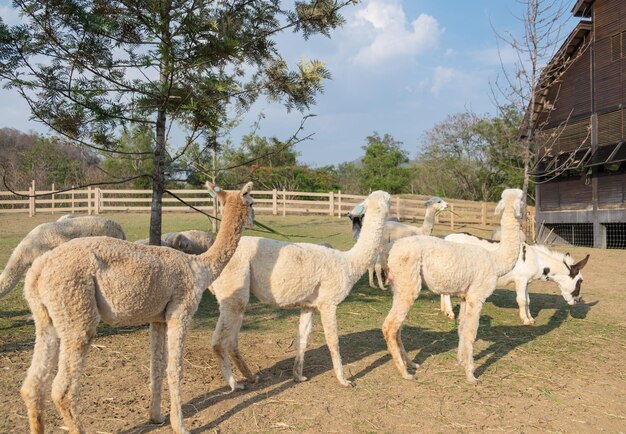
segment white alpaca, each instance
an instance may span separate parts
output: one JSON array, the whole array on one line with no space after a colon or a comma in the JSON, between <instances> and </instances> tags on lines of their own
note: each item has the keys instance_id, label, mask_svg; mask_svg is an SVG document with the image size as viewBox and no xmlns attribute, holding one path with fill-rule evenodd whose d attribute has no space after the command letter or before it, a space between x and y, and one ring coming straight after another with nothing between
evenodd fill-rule
<instances>
[{"instance_id":1,"label":"white alpaca","mask_svg":"<svg viewBox=\"0 0 626 434\"><path fill-rule=\"evenodd\" d=\"M388 218L385 224L383 235L383 243L389 243L402 238L417 235L431 235L434 227L436 215L447 208L448 204L441 198L434 196L423 203L426 209L423 223L421 227L417 227L399 222L394 218ZM383 271L386 267L386 256L380 255L368 269L369 286L375 288L373 277L375 272L379 288L385 290ZM353 238L357 241L359 234L364 215L360 209L356 208L347 215L352 220L353 230Z\"/></svg>"},{"instance_id":2,"label":"white alpaca","mask_svg":"<svg viewBox=\"0 0 626 434\"><path fill-rule=\"evenodd\" d=\"M129 326L150 323L151 371L151 389L150 420L159 423L163 421L160 408L162 383L167 358L167 373L170 396L170 422L175 433L188 433L183 424L180 387L182 378L183 345L191 319L198 307L202 294L221 272L235 251L244 227L253 223L252 200L248 194L253 186L249 182L240 192L227 193L215 188L218 197L224 208L221 229L213 246L204 254L196 256L165 248L137 244L106 237L95 237L72 240L38 258L27 275L24 293L35 319L36 339L32 362L21 390L26 405L32 433L44 433L43 407L46 384L54 364L58 361L58 372L52 384L52 398L71 434L83 432L78 416L78 396L79 380L86 356L100 320L115 326Z\"/></svg>"},{"instance_id":3,"label":"white alpaca","mask_svg":"<svg viewBox=\"0 0 626 434\"><path fill-rule=\"evenodd\" d=\"M536 280L545 280L554 282L559 286L562 296L569 305L574 305L580 301L580 292L583 279L581 271L589 259L589 255L577 263L574 263L574 259L568 254L552 251L542 245L530 245L523 243L514 269L498 279L497 285L515 284L520 317L525 325L534 324L534 320L530 313L529 307L528 284ZM444 240L460 243L477 245L489 250L494 251L498 249L500 243L489 240L485 240L469 234L459 233L446 236ZM441 295L441 309L449 318L454 319L454 315L449 295Z\"/></svg>"},{"instance_id":4,"label":"white alpaca","mask_svg":"<svg viewBox=\"0 0 626 434\"><path fill-rule=\"evenodd\" d=\"M460 316L458 358L459 363L464 366L467 380L473 383L478 382L474 376L473 347L478 327L480 312L486 299L495 290L497 279L512 270L517 260L521 244L518 218L523 192L517 189L509 189L504 191L496 212L503 210L501 221L502 231L502 241L496 251L490 251L478 246L466 244L460 244L428 236L415 236L398 240L392 246L389 252L388 261L389 278L392 283L394 295L392 307L383 325L383 332L390 352L398 369L404 378L411 379L415 377L407 372L407 367L418 367L409 359L401 340L400 328L410 308L421 291L422 282L426 284L430 290L438 294L458 294L462 299Z\"/></svg>"},{"instance_id":5,"label":"white alpaca","mask_svg":"<svg viewBox=\"0 0 626 434\"><path fill-rule=\"evenodd\" d=\"M167 233L161 236L161 246L173 248L188 254L198 255L208 250L214 242L213 236L208 232L200 230L187 230L187 231ZM141 240L135 241L135 243L147 245L150 243L148 239Z\"/></svg>"},{"instance_id":6,"label":"white alpaca","mask_svg":"<svg viewBox=\"0 0 626 434\"><path fill-rule=\"evenodd\" d=\"M209 288L216 296L220 305L220 315L212 341L213 348L220 360L224 377L233 390L242 388L234 378L228 356L232 358L237 367L249 381L256 381L257 377L249 369L238 349L238 337L245 309L251 292L262 302L284 308L297 306L301 308L300 322L296 340L296 353L293 375L296 382L308 379L302 375L305 350L312 327L314 309L319 311L337 380L344 386L352 385L344 377L338 342L336 318L336 308L348 295L353 286L376 256L381 246L384 221L389 209L389 194L378 191L371 194L363 204L368 216L358 241L349 251L341 251L320 245L304 243L291 243L256 237L243 237L235 254L220 277Z\"/></svg>"},{"instance_id":7,"label":"white alpaca","mask_svg":"<svg viewBox=\"0 0 626 434\"><path fill-rule=\"evenodd\" d=\"M14 288L36 258L62 244L72 239L93 236L107 236L124 240L125 234L119 224L107 218L91 216L75 217L71 215L66 215L61 217L55 222L44 223L37 226L19 243L10 256L6 266L0 275L0 298L4 296Z\"/></svg>"}]
</instances>

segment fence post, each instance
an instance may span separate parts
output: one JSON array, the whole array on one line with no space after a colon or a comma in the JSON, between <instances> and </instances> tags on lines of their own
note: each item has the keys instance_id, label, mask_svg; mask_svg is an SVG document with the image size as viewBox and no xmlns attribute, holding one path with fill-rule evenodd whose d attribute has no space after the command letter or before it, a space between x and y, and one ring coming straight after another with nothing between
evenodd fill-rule
<instances>
[{"instance_id":1,"label":"fence post","mask_svg":"<svg viewBox=\"0 0 626 434\"><path fill-rule=\"evenodd\" d=\"M31 192L32 212L31 216L37 215L36 214L36 196L35 198L36 192L36 183L34 179L33 178L31 185L32 190Z\"/></svg>"},{"instance_id":2,"label":"fence post","mask_svg":"<svg viewBox=\"0 0 626 434\"><path fill-rule=\"evenodd\" d=\"M340 218L341 218L341 214L342 210L341 211L342 206L341 191L342 190L338 190L338 212L337 217Z\"/></svg>"},{"instance_id":3,"label":"fence post","mask_svg":"<svg viewBox=\"0 0 626 434\"><path fill-rule=\"evenodd\" d=\"M482 202L482 211L481 215L482 225L486 225L487 221L487 204L486 202Z\"/></svg>"},{"instance_id":4,"label":"fence post","mask_svg":"<svg viewBox=\"0 0 626 434\"><path fill-rule=\"evenodd\" d=\"M450 227L453 232L454 229L454 220L455 216L453 212L454 212L454 204L451 203L449 206L450 206L450 212L451 210L450 217Z\"/></svg>"},{"instance_id":5,"label":"fence post","mask_svg":"<svg viewBox=\"0 0 626 434\"><path fill-rule=\"evenodd\" d=\"M71 198L71 213L74 214L75 212L75 198L74 185L72 185Z\"/></svg>"},{"instance_id":6,"label":"fence post","mask_svg":"<svg viewBox=\"0 0 626 434\"><path fill-rule=\"evenodd\" d=\"M33 196L32 186L29 186L28 189L28 193L29 197L28 199L29 213L29 217L33 217L34 213L33 204L33 199L32 194Z\"/></svg>"},{"instance_id":7,"label":"fence post","mask_svg":"<svg viewBox=\"0 0 626 434\"><path fill-rule=\"evenodd\" d=\"M51 196L51 211L53 215L55 211L55 196L53 193ZM54 192L55 190L55 185L53 182L51 186L51 191Z\"/></svg>"},{"instance_id":8,"label":"fence post","mask_svg":"<svg viewBox=\"0 0 626 434\"><path fill-rule=\"evenodd\" d=\"M329 215L332 216L334 215L334 193L335 192L331 191L329 193Z\"/></svg>"},{"instance_id":9,"label":"fence post","mask_svg":"<svg viewBox=\"0 0 626 434\"><path fill-rule=\"evenodd\" d=\"M282 196L282 215L285 216L286 216L286 192L284 188L283 187Z\"/></svg>"},{"instance_id":10,"label":"fence post","mask_svg":"<svg viewBox=\"0 0 626 434\"><path fill-rule=\"evenodd\" d=\"M94 213L97 215L99 215L100 211L100 201L101 193L100 188L95 188L94 195Z\"/></svg>"},{"instance_id":11,"label":"fence post","mask_svg":"<svg viewBox=\"0 0 626 434\"><path fill-rule=\"evenodd\" d=\"M278 190L274 189L272 191L272 213L273 215L277 215L278 211L277 191Z\"/></svg>"},{"instance_id":12,"label":"fence post","mask_svg":"<svg viewBox=\"0 0 626 434\"><path fill-rule=\"evenodd\" d=\"M92 213L91 193L91 186L88 186L87 191L87 207L88 215L91 215Z\"/></svg>"}]
</instances>

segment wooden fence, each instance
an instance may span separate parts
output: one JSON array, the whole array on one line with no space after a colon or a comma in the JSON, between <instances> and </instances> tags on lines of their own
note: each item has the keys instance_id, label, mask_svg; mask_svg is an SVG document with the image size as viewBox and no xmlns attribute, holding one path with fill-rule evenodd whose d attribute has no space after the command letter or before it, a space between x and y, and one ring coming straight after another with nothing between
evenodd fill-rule
<instances>
[{"instance_id":1,"label":"wooden fence","mask_svg":"<svg viewBox=\"0 0 626 434\"><path fill-rule=\"evenodd\" d=\"M36 197L21 197L5 191L0 192L0 213L22 213L32 216L38 213L79 213L96 214L112 212L142 212L150 210L151 190L132 190L89 188L53 194L54 186L49 190L37 190L34 181L28 190L17 192L27 196L44 195ZM346 215L354 206L362 201L366 196L345 194L341 192L316 193L273 190L251 192L255 202L255 212L259 214L286 215L314 214L341 217ZM457 227L470 225L499 226L499 217L494 215L496 203L478 202L447 199L451 213L445 212L438 215L437 219L439 224L447 224L453 230ZM425 209L423 204L430 196L410 195L392 196L391 215L406 221L420 222L424 219ZM214 213L213 200L205 190L171 190L189 204L204 211ZM190 207L180 202L176 198L165 195L163 199L163 211L193 212ZM534 216L534 211L529 207L529 216ZM535 232L529 227L531 233Z\"/></svg>"}]
</instances>

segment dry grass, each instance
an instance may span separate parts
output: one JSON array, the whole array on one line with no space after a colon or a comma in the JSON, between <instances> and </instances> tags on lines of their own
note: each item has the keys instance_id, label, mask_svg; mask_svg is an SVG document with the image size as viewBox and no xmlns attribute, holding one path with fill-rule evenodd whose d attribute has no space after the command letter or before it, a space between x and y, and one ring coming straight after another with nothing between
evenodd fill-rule
<instances>
[{"instance_id":1,"label":"dry grass","mask_svg":"<svg viewBox=\"0 0 626 434\"><path fill-rule=\"evenodd\" d=\"M626 304L623 299L626 275L620 271L626 257L626 252L570 248L575 257L591 252L582 292L585 303L571 308L561 299L555 287L544 282L531 286L531 309L538 322L533 328L519 324L513 290L501 287L488 301L482 313L476 352L477 374L483 383L475 387L467 384L455 361L456 325L438 312L438 298L426 291L418 299L405 324L403 338L410 355L422 366L414 383L401 379L388 354L379 328L391 305L391 293L370 289L362 278L346 301L340 305L338 314L341 350L348 375L358 383L356 389L342 389L336 382L318 318L306 356L305 373L312 380L298 385L290 381L294 350L293 340L298 319L296 311L277 310L253 301L247 310L240 347L263 380L240 393L228 393L208 343L217 315L217 305L209 293L204 297L186 346L184 391L187 425L198 432L258 432L299 431L306 432L513 431L622 432L626 430L626 375L622 365L626 354ZM169 426L146 425L148 400L148 345L146 328L118 329L101 326L82 381L82 413L89 432L169 432ZM32 354L33 327L24 321L28 313L20 287L0 302L0 405L6 416L0 420L0 432L24 432L28 428L18 391ZM292 239L314 242L326 241L343 250L351 246L349 220L326 217L261 217L261 221L285 233L296 235ZM4 265L12 247L35 225L55 218L47 215L32 218L0 216L0 263ZM131 240L147 237L147 215L117 214L110 216L120 222ZM207 227L206 219L190 214L165 214L164 231ZM49 430L62 424L48 400Z\"/></svg>"}]
</instances>

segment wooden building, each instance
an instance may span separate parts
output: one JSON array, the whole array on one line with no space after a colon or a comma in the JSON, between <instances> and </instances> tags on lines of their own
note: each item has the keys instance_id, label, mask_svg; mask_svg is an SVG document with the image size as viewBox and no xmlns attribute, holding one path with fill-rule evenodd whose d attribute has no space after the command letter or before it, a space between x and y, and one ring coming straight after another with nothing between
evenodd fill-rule
<instances>
[{"instance_id":1,"label":"wooden building","mask_svg":"<svg viewBox=\"0 0 626 434\"><path fill-rule=\"evenodd\" d=\"M536 183L536 216L537 228L546 227L553 239L584 246L626 248L626 0L578 0L571 12L581 19L545 70L534 107L536 123L537 164L533 172Z\"/></svg>"}]
</instances>

